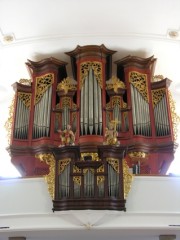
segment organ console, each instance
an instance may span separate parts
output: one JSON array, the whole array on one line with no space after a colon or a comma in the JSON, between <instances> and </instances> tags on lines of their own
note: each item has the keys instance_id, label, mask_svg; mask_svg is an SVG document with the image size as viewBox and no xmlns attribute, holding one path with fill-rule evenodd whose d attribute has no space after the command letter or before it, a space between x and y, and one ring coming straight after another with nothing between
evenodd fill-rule
<instances>
[{"instance_id":1,"label":"organ console","mask_svg":"<svg viewBox=\"0 0 180 240\"><path fill-rule=\"evenodd\" d=\"M112 57L115 51L108 49L103 45L90 45L86 46L78 46L72 51L66 53L71 59L73 77L71 79L67 74L66 67L67 63L51 57L37 62L27 60L26 65L30 74L30 80L13 84L15 95L10 144L8 148L12 162L24 176L46 175L51 195L53 199L53 210L82 209L106 209L125 210L125 197L128 193L132 177L131 173L138 174L165 174L174 158L174 152L176 148L174 122L172 107L172 100L168 88L172 82L166 78L155 80L154 73L156 59L152 56L148 58L142 58L134 56L128 56L115 62L117 69L117 73L112 75ZM73 141L68 140L65 145L61 143L59 132L63 132L68 139L70 126L73 133ZM107 141L106 134L111 125L111 131L117 131L112 139Z\"/></svg>"}]
</instances>

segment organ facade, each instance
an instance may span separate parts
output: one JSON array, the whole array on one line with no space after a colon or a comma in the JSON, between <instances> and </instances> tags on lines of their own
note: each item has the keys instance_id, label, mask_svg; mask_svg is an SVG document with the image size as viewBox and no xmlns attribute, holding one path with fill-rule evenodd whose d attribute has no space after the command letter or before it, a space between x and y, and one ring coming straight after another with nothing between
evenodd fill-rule
<instances>
[{"instance_id":1,"label":"organ facade","mask_svg":"<svg viewBox=\"0 0 180 240\"><path fill-rule=\"evenodd\" d=\"M112 63L112 57L115 51L108 49L103 45L89 45L87 46L77 46L73 51L65 53L70 57L73 77L67 75L66 67L67 63L51 57L37 62L29 60L25 62L30 74L31 80L13 84L15 95L10 144L8 150L11 155L12 162L24 176L47 175L50 191L54 205L53 210L79 209L83 208L102 209L114 209L125 210L125 198L130 184L131 174L165 174L174 158L174 152L176 147L173 114L172 110L173 104L168 88L172 82L166 78L155 79L154 74L156 59L152 56L148 58L142 58L134 56L129 56ZM117 72L112 76L112 64L116 65Z\"/></svg>"}]
</instances>

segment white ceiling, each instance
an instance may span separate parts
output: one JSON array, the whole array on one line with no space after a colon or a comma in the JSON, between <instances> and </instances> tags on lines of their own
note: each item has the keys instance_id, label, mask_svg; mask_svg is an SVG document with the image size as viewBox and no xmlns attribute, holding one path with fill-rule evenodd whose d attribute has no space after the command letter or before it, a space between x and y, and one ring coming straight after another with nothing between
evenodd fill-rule
<instances>
[{"instance_id":1,"label":"white ceiling","mask_svg":"<svg viewBox=\"0 0 180 240\"><path fill-rule=\"evenodd\" d=\"M178 0L118 0L92 0L90 1L84 0L0 0L0 74L1 78L0 83L0 100L1 108L0 126L1 138L0 142L1 160L6 163L9 158L5 148L8 144L5 140L6 133L4 129L4 124L8 116L8 108L12 93L12 89L11 84L22 78L29 78L28 72L25 65L26 60L38 61L44 58L52 56L61 60L69 62L69 57L63 52L71 51L78 45L104 44L107 48L118 51L113 56L114 61L130 54L142 57L149 57L153 55L157 60L155 74L160 74L172 80L170 89L177 104L176 112L180 115L180 47L180 1ZM172 38L168 35L169 31L176 31L177 36ZM4 41L9 35L15 37L12 42ZM6 170L7 166L9 171L9 164L5 167L1 167L0 177ZM71 74L71 66L69 63L67 67L69 77ZM113 67L113 74L117 73L114 65Z\"/></svg>"}]
</instances>

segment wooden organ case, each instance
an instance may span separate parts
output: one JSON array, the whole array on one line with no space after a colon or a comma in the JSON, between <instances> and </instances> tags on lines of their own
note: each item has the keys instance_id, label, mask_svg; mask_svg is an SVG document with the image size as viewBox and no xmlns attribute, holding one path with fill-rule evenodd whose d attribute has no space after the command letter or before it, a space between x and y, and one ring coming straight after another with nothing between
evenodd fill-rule
<instances>
[{"instance_id":1,"label":"wooden organ case","mask_svg":"<svg viewBox=\"0 0 180 240\"><path fill-rule=\"evenodd\" d=\"M135 174L165 174L174 158L175 143L171 110L171 100L168 89L171 82L168 78L153 82L153 74L156 60L153 56L149 58L143 58L128 56L115 62L117 66L117 75L112 77L112 55L116 52L108 49L103 45L89 45L87 46L77 46L75 50L66 53L71 59L73 78L67 76L66 63L54 58L48 58L38 62L28 60L26 64L32 80L12 84L15 91L14 109L10 145L8 149L11 155L12 162L23 176L29 176L46 175L50 193L53 199L53 211L76 209L102 209L125 210L125 198L130 187L131 171Z\"/></svg>"}]
</instances>

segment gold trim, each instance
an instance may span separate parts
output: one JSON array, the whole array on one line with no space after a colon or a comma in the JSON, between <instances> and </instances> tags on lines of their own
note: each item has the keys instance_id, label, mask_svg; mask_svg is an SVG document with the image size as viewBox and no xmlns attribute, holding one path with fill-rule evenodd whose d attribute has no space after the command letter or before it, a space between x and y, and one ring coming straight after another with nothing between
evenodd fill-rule
<instances>
[{"instance_id":1,"label":"gold trim","mask_svg":"<svg viewBox=\"0 0 180 240\"><path fill-rule=\"evenodd\" d=\"M74 82L73 84L73 79L72 79L69 77L65 78L64 78L62 82L57 85L57 91L58 91L64 90L65 94L67 94L69 90L74 91L78 90L77 89L75 81Z\"/></svg>"},{"instance_id":2,"label":"gold trim","mask_svg":"<svg viewBox=\"0 0 180 240\"><path fill-rule=\"evenodd\" d=\"M176 111L175 102L170 91L168 91L169 101L170 108L172 121L173 127L173 136L175 141L177 140L178 134L178 126L180 122L180 116L177 115Z\"/></svg>"},{"instance_id":3,"label":"gold trim","mask_svg":"<svg viewBox=\"0 0 180 240\"><path fill-rule=\"evenodd\" d=\"M149 103L148 89L147 86L147 74L144 74L134 71L130 72L129 73L129 82L135 87L145 100L145 101Z\"/></svg>"},{"instance_id":4,"label":"gold trim","mask_svg":"<svg viewBox=\"0 0 180 240\"><path fill-rule=\"evenodd\" d=\"M123 159L123 172L124 188L124 198L126 199L131 188L132 181L133 179L133 175L129 173L129 168L125 159Z\"/></svg>"},{"instance_id":5,"label":"gold trim","mask_svg":"<svg viewBox=\"0 0 180 240\"><path fill-rule=\"evenodd\" d=\"M87 76L91 66L94 71L94 74L101 88L102 88L102 63L100 62L95 61L91 62L92 61L89 61L81 63L80 68L80 89L81 89L84 83L84 81Z\"/></svg>"},{"instance_id":6,"label":"gold trim","mask_svg":"<svg viewBox=\"0 0 180 240\"><path fill-rule=\"evenodd\" d=\"M34 104L35 105L40 101L43 96L43 95L46 91L54 82L54 75L53 73L50 73L37 77L36 78L35 95Z\"/></svg>"},{"instance_id":7,"label":"gold trim","mask_svg":"<svg viewBox=\"0 0 180 240\"><path fill-rule=\"evenodd\" d=\"M39 159L40 159L41 162L45 162L48 166L49 164L49 174L45 175L44 176L46 183L47 181L48 186L48 190L52 198L53 199L54 199L55 189L55 159L53 155L54 154L49 153L47 154L36 154L35 157Z\"/></svg>"}]
</instances>

